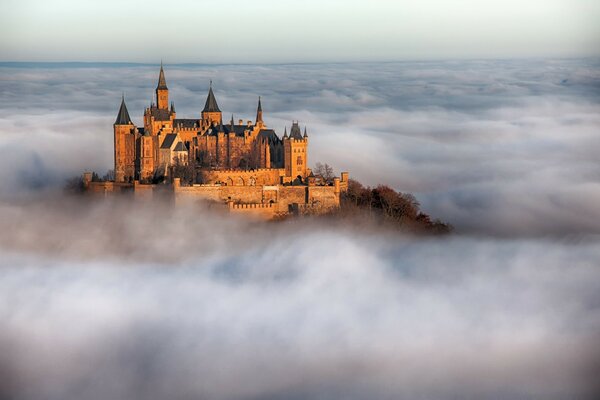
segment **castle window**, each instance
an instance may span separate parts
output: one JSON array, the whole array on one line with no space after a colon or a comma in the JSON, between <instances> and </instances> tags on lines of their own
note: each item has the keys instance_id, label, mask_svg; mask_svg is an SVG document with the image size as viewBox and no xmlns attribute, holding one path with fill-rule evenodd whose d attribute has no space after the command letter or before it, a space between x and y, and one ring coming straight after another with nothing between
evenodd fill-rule
<instances>
[{"instance_id":1,"label":"castle window","mask_svg":"<svg viewBox=\"0 0 600 400\"><path fill-rule=\"evenodd\" d=\"M302 163L302 158L303 157L299 156L297 158L297 165L300 165L298 166L302 165L303 161Z\"/></svg>"}]
</instances>

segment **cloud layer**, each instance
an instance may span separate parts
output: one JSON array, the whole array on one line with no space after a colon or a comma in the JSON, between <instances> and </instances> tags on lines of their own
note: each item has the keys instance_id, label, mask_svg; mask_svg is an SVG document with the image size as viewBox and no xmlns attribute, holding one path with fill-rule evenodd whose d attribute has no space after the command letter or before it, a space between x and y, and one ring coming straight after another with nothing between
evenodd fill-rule
<instances>
[{"instance_id":1,"label":"cloud layer","mask_svg":"<svg viewBox=\"0 0 600 400\"><path fill-rule=\"evenodd\" d=\"M3 325L0 334L0 391L19 399L150 399L357 398L589 398L597 388L592 381L598 369L600 252L597 239L574 240L420 239L341 226L326 227L317 221L297 221L275 226L257 226L194 209L165 210L165 204L98 203L87 204L47 201L0 209L6 230L0 238L4 254L0 267L0 319Z\"/></svg>"},{"instance_id":2,"label":"cloud layer","mask_svg":"<svg viewBox=\"0 0 600 400\"><path fill-rule=\"evenodd\" d=\"M167 66L167 80L180 117L198 116L204 101L209 78L214 80L218 100L228 119L230 111L236 118L253 119L257 96L262 94L266 123L280 132L294 118L309 126L312 162L328 162L367 184L387 183L399 190L415 193L427 212L448 221L462 231L498 235L552 235L600 232L600 168L597 155L600 151L600 74L596 60L542 60L528 61L419 62L372 64L344 64L205 66ZM151 101L157 76L156 67L103 65L36 67L28 65L2 66L8 79L1 81L3 118L0 122L1 194L4 198L27 186L37 188L49 182L59 186L67 176L88 168L103 171L112 165L112 124L121 92L125 91L130 112L139 125L143 108Z\"/></svg>"},{"instance_id":3,"label":"cloud layer","mask_svg":"<svg viewBox=\"0 0 600 400\"><path fill-rule=\"evenodd\" d=\"M242 119L253 118L258 95L262 96L266 122L279 132L294 119L308 126L311 163L328 162L368 185L384 183L416 195L428 213L454 224L457 234L445 239L413 238L362 224L325 224L311 219L259 225L194 208L174 208L166 204L66 199L58 193L66 178L89 168L102 173L112 165L112 126L123 90L134 122L141 123L141 111L150 101L157 76L157 66L107 65L1 65L0 104L0 348L0 398L33 399L194 399L395 398L586 399L599 392L592 379L599 374L600 308L600 152L600 74L596 60L532 60L369 64L166 66L167 81L180 118L197 116L204 102L209 79L213 79L220 107Z\"/></svg>"}]
</instances>

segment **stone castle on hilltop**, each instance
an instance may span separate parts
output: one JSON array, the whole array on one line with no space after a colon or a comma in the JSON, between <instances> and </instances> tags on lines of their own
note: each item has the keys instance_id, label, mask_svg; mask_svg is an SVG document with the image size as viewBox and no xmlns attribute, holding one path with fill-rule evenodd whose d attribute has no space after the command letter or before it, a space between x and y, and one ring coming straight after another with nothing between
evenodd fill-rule
<instances>
[{"instance_id":1,"label":"stone castle on hilltop","mask_svg":"<svg viewBox=\"0 0 600 400\"><path fill-rule=\"evenodd\" d=\"M305 212L320 213L339 206L340 193L347 189L348 174L343 172L340 177L316 177L308 166L308 138L306 126L302 132L298 122L293 122L288 134L286 127L281 138L264 123L261 100L259 96L255 121L234 120L233 115L225 124L210 82L205 104L199 118L177 118L174 103L169 101L169 92L162 63L156 89L156 101L144 110L143 127L138 127L132 122L123 96L114 127L114 181L93 181L91 172L84 174L84 188L93 193L106 193L122 192L147 197L165 189L173 194L176 202L188 200L207 200L226 205L229 210L257 214L266 217Z\"/></svg>"}]
</instances>

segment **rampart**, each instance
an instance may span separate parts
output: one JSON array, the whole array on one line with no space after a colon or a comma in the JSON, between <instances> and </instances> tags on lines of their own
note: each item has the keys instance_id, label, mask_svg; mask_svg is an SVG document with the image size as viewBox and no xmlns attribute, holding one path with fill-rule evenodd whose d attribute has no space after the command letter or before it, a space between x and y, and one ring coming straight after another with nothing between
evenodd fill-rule
<instances>
[{"instance_id":1,"label":"rampart","mask_svg":"<svg viewBox=\"0 0 600 400\"><path fill-rule=\"evenodd\" d=\"M158 190L163 191L171 196L176 204L203 202L207 201L221 204L233 214L240 214L267 219L293 214L302 214L307 213L318 214L337 208L340 204L340 193L347 190L348 180L348 173L342 173L340 178L335 178L332 185L323 186L312 183L305 185L277 184L231 185L219 183L183 185L179 178L175 178L172 184L142 184L137 181L133 183L95 182L87 181L84 175L84 185L91 194L132 193L136 198L145 199L152 198ZM237 170L217 171L227 177L232 173L243 178L247 176L260 176L261 172L275 176L280 169L244 171Z\"/></svg>"}]
</instances>

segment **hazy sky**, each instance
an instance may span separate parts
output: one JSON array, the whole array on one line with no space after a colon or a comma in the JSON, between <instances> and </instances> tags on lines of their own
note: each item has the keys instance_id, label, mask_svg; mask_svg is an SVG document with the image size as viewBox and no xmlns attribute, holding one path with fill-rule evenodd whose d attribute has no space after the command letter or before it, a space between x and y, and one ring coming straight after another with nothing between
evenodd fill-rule
<instances>
[{"instance_id":1,"label":"hazy sky","mask_svg":"<svg viewBox=\"0 0 600 400\"><path fill-rule=\"evenodd\" d=\"M79 0L0 0L3 4L0 16L0 61L128 61L153 62L162 57L168 62L275 62L468 58L549 56L553 57L598 55L600 32L600 2L593 0L407 0L303 0L179 0L165 1L149 0L142 2L127 0L84 1Z\"/></svg>"}]
</instances>

